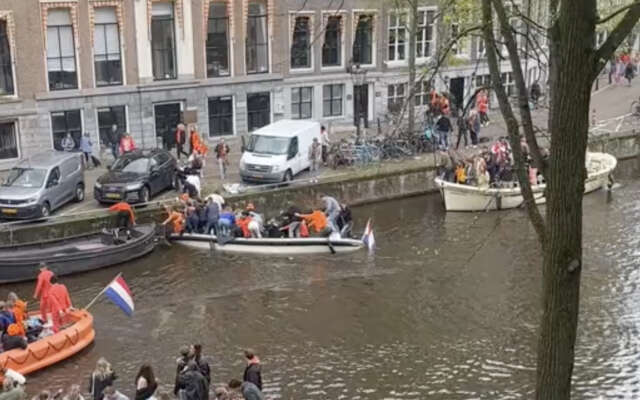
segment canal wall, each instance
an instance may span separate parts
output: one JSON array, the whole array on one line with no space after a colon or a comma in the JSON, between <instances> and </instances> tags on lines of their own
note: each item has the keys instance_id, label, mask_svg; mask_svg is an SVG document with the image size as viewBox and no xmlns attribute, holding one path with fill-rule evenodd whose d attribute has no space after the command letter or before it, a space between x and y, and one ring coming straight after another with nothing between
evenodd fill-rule
<instances>
[{"instance_id":1,"label":"canal wall","mask_svg":"<svg viewBox=\"0 0 640 400\"><path fill-rule=\"evenodd\" d=\"M397 162L390 162L365 168L354 168L341 170L334 175L322 177L321 181L316 183L299 182L286 187L280 187L225 196L228 203L235 207L243 208L250 202L268 218L272 217L292 204L303 206L320 206L319 196L326 193L333 196L350 205L356 205L420 195L436 191L434 181L437 165L441 165L441 157L432 155L426 155L419 158ZM41 242L77 236L89 232L94 232L113 225L114 219L104 210L96 210L89 213L54 218L45 223L7 224L0 225L0 247L24 243ZM632 132L591 138L589 145L590 151L611 153L621 160L640 157L640 134ZM161 204L156 203L136 210L138 223L161 222L165 215ZM214 188L204 187L203 192L210 193Z\"/></svg>"}]
</instances>

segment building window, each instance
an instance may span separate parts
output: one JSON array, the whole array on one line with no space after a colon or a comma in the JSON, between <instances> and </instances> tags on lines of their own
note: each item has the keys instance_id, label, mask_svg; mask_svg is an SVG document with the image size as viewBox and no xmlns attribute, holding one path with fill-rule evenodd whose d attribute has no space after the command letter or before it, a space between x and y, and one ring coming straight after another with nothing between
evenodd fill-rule
<instances>
[{"instance_id":1,"label":"building window","mask_svg":"<svg viewBox=\"0 0 640 400\"><path fill-rule=\"evenodd\" d=\"M373 17L370 15L359 15L355 34L355 38L353 48L353 60L354 64L369 65L373 63Z\"/></svg>"},{"instance_id":2,"label":"building window","mask_svg":"<svg viewBox=\"0 0 640 400\"><path fill-rule=\"evenodd\" d=\"M163 80L176 79L175 46L174 21L173 3L153 2L152 7L151 32L152 38L152 52L153 72L155 80Z\"/></svg>"},{"instance_id":3,"label":"building window","mask_svg":"<svg viewBox=\"0 0 640 400\"><path fill-rule=\"evenodd\" d=\"M95 14L94 39L94 57L96 80L96 86L119 85L123 84L122 75L122 65L121 61L119 28L114 7L101 7L96 9Z\"/></svg>"},{"instance_id":4,"label":"building window","mask_svg":"<svg viewBox=\"0 0 640 400\"><path fill-rule=\"evenodd\" d=\"M4 160L18 158L18 154L17 137L14 122L7 122L3 123L0 123L0 159Z\"/></svg>"},{"instance_id":5,"label":"building window","mask_svg":"<svg viewBox=\"0 0 640 400\"><path fill-rule=\"evenodd\" d=\"M434 28L435 10L421 10L418 14L418 21L416 47L416 55L418 58L425 57L432 57L435 45L434 36Z\"/></svg>"},{"instance_id":6,"label":"building window","mask_svg":"<svg viewBox=\"0 0 640 400\"><path fill-rule=\"evenodd\" d=\"M218 97L210 98L208 102L209 114L209 137L218 136L233 135L233 101L231 96L227 96L225 97Z\"/></svg>"},{"instance_id":7,"label":"building window","mask_svg":"<svg viewBox=\"0 0 640 400\"><path fill-rule=\"evenodd\" d=\"M477 54L477 58L482 58L486 57L486 43L483 38L481 38L479 37L477 41L477 48L476 50Z\"/></svg>"},{"instance_id":8,"label":"building window","mask_svg":"<svg viewBox=\"0 0 640 400\"><path fill-rule=\"evenodd\" d=\"M269 57L267 8L265 4L260 2L251 2L249 5L247 20L246 57L247 69L247 73L251 74L258 73L267 73L269 70Z\"/></svg>"},{"instance_id":9,"label":"building window","mask_svg":"<svg viewBox=\"0 0 640 400\"><path fill-rule=\"evenodd\" d=\"M270 122L270 92L263 92L260 93L247 94L247 106L248 126L248 130L252 131L269 124Z\"/></svg>"},{"instance_id":10,"label":"building window","mask_svg":"<svg viewBox=\"0 0 640 400\"><path fill-rule=\"evenodd\" d=\"M406 88L406 84L403 83L399 84L394 84L388 85L388 89L387 102L389 112L395 113L399 112L402 108L405 98Z\"/></svg>"},{"instance_id":11,"label":"building window","mask_svg":"<svg viewBox=\"0 0 640 400\"><path fill-rule=\"evenodd\" d=\"M304 68L311 68L310 26L310 17L296 17L294 27L291 50L291 69Z\"/></svg>"},{"instance_id":12,"label":"building window","mask_svg":"<svg viewBox=\"0 0 640 400\"><path fill-rule=\"evenodd\" d=\"M125 106L113 106L115 107L102 108L97 110L98 114L98 124L100 144L108 145L113 141L117 141L119 135L120 135L127 131L126 114ZM116 133L115 138L112 132L112 126L116 126L115 131Z\"/></svg>"},{"instance_id":13,"label":"building window","mask_svg":"<svg viewBox=\"0 0 640 400\"><path fill-rule=\"evenodd\" d=\"M389 61L398 61L405 60L406 24L406 15L401 12L392 12L389 16L388 55Z\"/></svg>"},{"instance_id":14,"label":"building window","mask_svg":"<svg viewBox=\"0 0 640 400\"><path fill-rule=\"evenodd\" d=\"M431 86L429 81L424 80L416 83L415 104L417 106L430 106L430 96Z\"/></svg>"},{"instance_id":15,"label":"building window","mask_svg":"<svg viewBox=\"0 0 640 400\"><path fill-rule=\"evenodd\" d=\"M329 16L325 30L325 36L322 51L322 66L340 66L342 63L342 56L341 52L342 48L341 20L341 16Z\"/></svg>"},{"instance_id":16,"label":"building window","mask_svg":"<svg viewBox=\"0 0 640 400\"><path fill-rule=\"evenodd\" d=\"M80 142L82 129L81 114L80 110L68 111L51 113L52 132L54 149L59 150L63 150L62 145L62 141L69 133L75 142L75 149L78 149Z\"/></svg>"},{"instance_id":17,"label":"building window","mask_svg":"<svg viewBox=\"0 0 640 400\"><path fill-rule=\"evenodd\" d=\"M508 73L502 73L501 75L501 79L508 96L515 96L516 92L515 87L515 80L514 82L513 76L511 72L506 72Z\"/></svg>"},{"instance_id":18,"label":"building window","mask_svg":"<svg viewBox=\"0 0 640 400\"><path fill-rule=\"evenodd\" d=\"M323 86L323 113L324 117L328 117L343 116L343 103L344 85L340 84L332 84Z\"/></svg>"},{"instance_id":19,"label":"building window","mask_svg":"<svg viewBox=\"0 0 640 400\"><path fill-rule=\"evenodd\" d=\"M210 9L208 19L208 28L206 46L207 77L212 77L227 76L230 74L229 61L229 18L227 14L227 2L215 2L210 5Z\"/></svg>"},{"instance_id":20,"label":"building window","mask_svg":"<svg viewBox=\"0 0 640 400\"><path fill-rule=\"evenodd\" d=\"M75 53L75 46L72 23L70 13L68 9L53 9L48 12L47 21L47 66L50 90L74 89L78 87Z\"/></svg>"},{"instance_id":21,"label":"building window","mask_svg":"<svg viewBox=\"0 0 640 400\"><path fill-rule=\"evenodd\" d=\"M299 88L292 88L291 95L292 98L291 109L292 107L291 116L292 119L308 119L312 118L312 95L313 91L312 87L301 87Z\"/></svg>"},{"instance_id":22,"label":"building window","mask_svg":"<svg viewBox=\"0 0 640 400\"><path fill-rule=\"evenodd\" d=\"M0 20L0 95L10 95L14 94L13 73L11 52L6 20Z\"/></svg>"}]
</instances>

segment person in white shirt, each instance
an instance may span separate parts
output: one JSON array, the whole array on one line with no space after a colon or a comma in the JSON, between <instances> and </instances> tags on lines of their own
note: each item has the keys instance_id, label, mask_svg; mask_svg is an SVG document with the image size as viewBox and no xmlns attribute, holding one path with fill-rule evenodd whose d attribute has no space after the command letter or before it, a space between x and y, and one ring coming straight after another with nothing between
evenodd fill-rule
<instances>
[{"instance_id":1,"label":"person in white shirt","mask_svg":"<svg viewBox=\"0 0 640 400\"><path fill-rule=\"evenodd\" d=\"M325 125L321 126L320 138L320 142L322 147L322 161L325 166L327 165L327 161L330 142L329 135L327 130L325 126L323 126Z\"/></svg>"}]
</instances>

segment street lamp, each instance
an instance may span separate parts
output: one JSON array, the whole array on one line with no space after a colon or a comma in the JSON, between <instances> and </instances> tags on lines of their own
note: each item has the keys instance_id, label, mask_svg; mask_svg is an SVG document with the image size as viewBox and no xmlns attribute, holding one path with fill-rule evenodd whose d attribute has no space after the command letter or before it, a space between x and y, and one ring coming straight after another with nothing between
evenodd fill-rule
<instances>
[{"instance_id":1,"label":"street lamp","mask_svg":"<svg viewBox=\"0 0 640 400\"><path fill-rule=\"evenodd\" d=\"M348 71L351 75L354 91L354 112L355 122L357 130L356 136L358 144L360 142L361 134L361 121L363 110L361 110L362 104L362 88L366 81L367 69L361 68L360 64L355 64L351 63Z\"/></svg>"}]
</instances>

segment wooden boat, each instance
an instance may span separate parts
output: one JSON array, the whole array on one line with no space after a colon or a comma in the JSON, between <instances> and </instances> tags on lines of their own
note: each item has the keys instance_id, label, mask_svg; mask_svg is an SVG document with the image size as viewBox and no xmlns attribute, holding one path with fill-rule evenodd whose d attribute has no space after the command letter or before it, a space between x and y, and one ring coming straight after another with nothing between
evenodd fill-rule
<instances>
[{"instance_id":1,"label":"wooden boat","mask_svg":"<svg viewBox=\"0 0 640 400\"><path fill-rule=\"evenodd\" d=\"M88 271L118 264L146 255L155 248L155 224L134 226L131 230L132 238L123 243L115 244L111 234L100 232L40 243L0 247L0 283L33 280L38 276L40 262L45 262L54 273L59 276Z\"/></svg>"},{"instance_id":2,"label":"wooden boat","mask_svg":"<svg viewBox=\"0 0 640 400\"><path fill-rule=\"evenodd\" d=\"M0 365L1 371L7 368L14 370L24 375L40 370L70 357L83 349L93 342L95 335L93 327L93 316L85 310L73 310L66 317L73 323L55 334L29 344L27 349L16 349L0 353ZM0 380L4 377L0 374Z\"/></svg>"},{"instance_id":3,"label":"wooden boat","mask_svg":"<svg viewBox=\"0 0 640 400\"><path fill-rule=\"evenodd\" d=\"M521 207L524 201L519 187L507 188L482 188L449 182L436 177L435 182L440 190L447 211L482 211L511 209ZM585 181L585 194L595 191L607 185L610 176L617 164L617 159L612 155L605 153L587 153L586 164L588 176ZM544 196L545 184L531 186L537 204L543 204L547 201Z\"/></svg>"},{"instance_id":4,"label":"wooden boat","mask_svg":"<svg viewBox=\"0 0 640 400\"><path fill-rule=\"evenodd\" d=\"M197 234L191 234L185 233L181 235L175 234L170 235L170 240L175 243L198 249L234 253L272 255L292 255L315 254L342 253L352 252L365 248L363 240L349 239L305 238L235 238L222 244L215 235Z\"/></svg>"}]
</instances>

